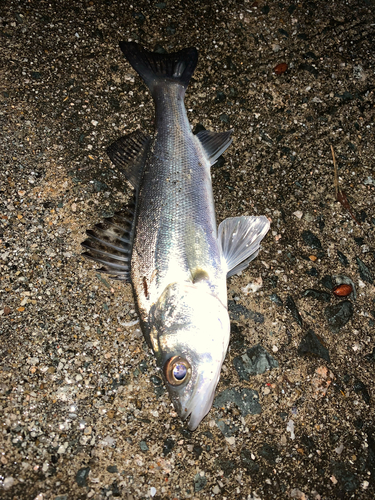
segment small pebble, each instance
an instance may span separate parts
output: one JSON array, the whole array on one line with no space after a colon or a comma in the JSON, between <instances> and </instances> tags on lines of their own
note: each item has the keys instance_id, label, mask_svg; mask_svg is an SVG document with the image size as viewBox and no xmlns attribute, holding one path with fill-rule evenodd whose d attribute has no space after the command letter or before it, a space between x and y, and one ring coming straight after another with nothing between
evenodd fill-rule
<instances>
[{"instance_id":1,"label":"small pebble","mask_svg":"<svg viewBox=\"0 0 375 500\"><path fill-rule=\"evenodd\" d=\"M169 454L171 452L175 445L175 443L174 439L170 438L168 438L164 440L163 449L163 455L165 456Z\"/></svg>"},{"instance_id":2,"label":"small pebble","mask_svg":"<svg viewBox=\"0 0 375 500\"><path fill-rule=\"evenodd\" d=\"M141 450L144 452L148 451L149 448L148 447L145 441L140 441L139 445Z\"/></svg>"},{"instance_id":3,"label":"small pebble","mask_svg":"<svg viewBox=\"0 0 375 500\"><path fill-rule=\"evenodd\" d=\"M194 490L196 493L204 489L205 485L206 485L207 481L206 477L200 473L197 473L194 478Z\"/></svg>"},{"instance_id":4,"label":"small pebble","mask_svg":"<svg viewBox=\"0 0 375 500\"><path fill-rule=\"evenodd\" d=\"M251 376L265 373L266 371L279 366L278 362L272 355L268 353L264 347L259 344L247 350L246 353L233 359L233 364L241 380L249 380Z\"/></svg>"},{"instance_id":5,"label":"small pebble","mask_svg":"<svg viewBox=\"0 0 375 500\"><path fill-rule=\"evenodd\" d=\"M334 285L332 291L338 287L339 286L343 285L347 286L351 288L351 292L346 296L352 300L356 300L357 297L355 284L354 284L353 280L349 277L344 275L335 275L332 277ZM340 293L344 293L345 290L349 291L349 288L345 288L341 289L342 288L339 289Z\"/></svg>"},{"instance_id":6,"label":"small pebble","mask_svg":"<svg viewBox=\"0 0 375 500\"><path fill-rule=\"evenodd\" d=\"M286 72L288 68L288 65L285 63L279 63L279 64L275 66L273 72L274 70L275 74L280 75Z\"/></svg>"},{"instance_id":7,"label":"small pebble","mask_svg":"<svg viewBox=\"0 0 375 500\"><path fill-rule=\"evenodd\" d=\"M307 230L304 230L302 234L302 238L304 241L310 248L315 249L321 250L322 246L320 241L318 237L314 235L311 231Z\"/></svg>"},{"instance_id":8,"label":"small pebble","mask_svg":"<svg viewBox=\"0 0 375 500\"><path fill-rule=\"evenodd\" d=\"M315 334L313 330L309 330L302 339L298 348L298 353L301 355L307 354L311 354L317 357L320 357L330 363L330 358L328 349L324 345L319 337Z\"/></svg>"},{"instance_id":9,"label":"small pebble","mask_svg":"<svg viewBox=\"0 0 375 500\"><path fill-rule=\"evenodd\" d=\"M90 467L84 467L80 469L79 469L75 477L77 484L80 487L86 487L87 485L87 479L90 472Z\"/></svg>"},{"instance_id":10,"label":"small pebble","mask_svg":"<svg viewBox=\"0 0 375 500\"><path fill-rule=\"evenodd\" d=\"M293 317L302 328L303 321L301 316L298 310L293 298L289 295L288 294L286 302L286 306L290 311Z\"/></svg>"},{"instance_id":11,"label":"small pebble","mask_svg":"<svg viewBox=\"0 0 375 500\"><path fill-rule=\"evenodd\" d=\"M333 291L332 291L335 296L340 297L346 297L352 293L353 291L353 289L351 285L346 284L342 284L335 287L334 287Z\"/></svg>"},{"instance_id":12,"label":"small pebble","mask_svg":"<svg viewBox=\"0 0 375 500\"><path fill-rule=\"evenodd\" d=\"M216 408L220 408L224 406L228 403L234 403L239 409L242 415L245 416L249 414L253 414L253 415L261 413L261 406L259 403L259 396L257 391L247 388L241 388L237 389L227 389L217 395L214 401L213 406Z\"/></svg>"},{"instance_id":13,"label":"small pebble","mask_svg":"<svg viewBox=\"0 0 375 500\"><path fill-rule=\"evenodd\" d=\"M275 303L275 304L279 306L283 306L283 302L279 296L275 293L274 293L270 295L270 297L271 301Z\"/></svg>"},{"instance_id":14,"label":"small pebble","mask_svg":"<svg viewBox=\"0 0 375 500\"><path fill-rule=\"evenodd\" d=\"M234 300L228 300L228 309L231 319L239 322L242 318L246 320L246 319L250 319L256 323L264 323L264 315L258 312L253 311L248 309L244 306L235 302Z\"/></svg>"},{"instance_id":15,"label":"small pebble","mask_svg":"<svg viewBox=\"0 0 375 500\"><path fill-rule=\"evenodd\" d=\"M346 325L348 321L352 318L354 311L353 304L349 301L345 300L336 304L327 306L324 312L324 314L328 322L328 326L333 333L338 333L341 328Z\"/></svg>"},{"instance_id":16,"label":"small pebble","mask_svg":"<svg viewBox=\"0 0 375 500\"><path fill-rule=\"evenodd\" d=\"M326 288L330 290L334 290L333 289L335 285L333 281L331 276L329 275L325 275L320 281L322 285Z\"/></svg>"},{"instance_id":17,"label":"small pebble","mask_svg":"<svg viewBox=\"0 0 375 500\"><path fill-rule=\"evenodd\" d=\"M362 280L371 284L373 284L373 278L371 273L369 269L364 263L362 260L357 257L356 256L356 260L358 267L360 276Z\"/></svg>"},{"instance_id":18,"label":"small pebble","mask_svg":"<svg viewBox=\"0 0 375 500\"><path fill-rule=\"evenodd\" d=\"M15 483L15 479L11 476L8 476L4 478L2 486L5 491L9 490L14 484Z\"/></svg>"},{"instance_id":19,"label":"small pebble","mask_svg":"<svg viewBox=\"0 0 375 500\"><path fill-rule=\"evenodd\" d=\"M353 388L356 393L361 394L362 397L366 404L370 404L370 395L366 386L363 382L358 379L357 378L354 382L354 384Z\"/></svg>"},{"instance_id":20,"label":"small pebble","mask_svg":"<svg viewBox=\"0 0 375 500\"><path fill-rule=\"evenodd\" d=\"M257 474L259 470L259 466L258 464L255 460L255 456L251 451L246 449L242 449L240 456L241 460L241 465L246 469L248 474Z\"/></svg>"},{"instance_id":21,"label":"small pebble","mask_svg":"<svg viewBox=\"0 0 375 500\"><path fill-rule=\"evenodd\" d=\"M335 451L338 455L342 455L341 454L344 449L344 445L341 443L336 449L335 447Z\"/></svg>"},{"instance_id":22,"label":"small pebble","mask_svg":"<svg viewBox=\"0 0 375 500\"><path fill-rule=\"evenodd\" d=\"M106 470L110 473L117 473L118 471L118 469L116 465L111 465L113 466L108 466Z\"/></svg>"},{"instance_id":23,"label":"small pebble","mask_svg":"<svg viewBox=\"0 0 375 500\"><path fill-rule=\"evenodd\" d=\"M295 438L294 425L294 421L290 419L287 424L286 430L289 432L290 432L290 437L293 441Z\"/></svg>"},{"instance_id":24,"label":"small pebble","mask_svg":"<svg viewBox=\"0 0 375 500\"><path fill-rule=\"evenodd\" d=\"M327 292L319 290L311 289L306 289L302 294L303 297L309 297L313 298L322 302L330 302L331 298L331 294Z\"/></svg>"}]
</instances>

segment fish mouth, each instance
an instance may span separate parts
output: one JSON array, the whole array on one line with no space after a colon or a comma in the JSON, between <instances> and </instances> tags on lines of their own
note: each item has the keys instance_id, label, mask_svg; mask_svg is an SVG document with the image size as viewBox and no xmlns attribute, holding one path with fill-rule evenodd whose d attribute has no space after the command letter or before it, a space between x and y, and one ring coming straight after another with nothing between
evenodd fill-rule
<instances>
[{"instance_id":1,"label":"fish mouth","mask_svg":"<svg viewBox=\"0 0 375 500\"><path fill-rule=\"evenodd\" d=\"M215 390L219 380L221 370L219 370L217 375L213 379L206 383L202 382L204 374L200 375L196 383L194 392L189 399L186 404L179 405L180 407L178 413L180 414L180 418L184 421L188 420L187 427L190 431L194 431L211 409L215 394Z\"/></svg>"}]
</instances>

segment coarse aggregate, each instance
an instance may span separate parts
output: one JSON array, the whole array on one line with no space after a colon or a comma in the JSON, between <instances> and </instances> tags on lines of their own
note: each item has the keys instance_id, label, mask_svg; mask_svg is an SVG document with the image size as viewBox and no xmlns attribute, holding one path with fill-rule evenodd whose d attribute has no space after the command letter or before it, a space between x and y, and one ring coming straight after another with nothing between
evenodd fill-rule
<instances>
[{"instance_id":1,"label":"coarse aggregate","mask_svg":"<svg viewBox=\"0 0 375 500\"><path fill-rule=\"evenodd\" d=\"M375 322L375 128L374 124L375 0L309 1L218 0L114 1L1 0L0 5L1 64L0 81L0 498L44 500L101 499L298 499L302 500L369 499L375 498L375 426L374 422ZM247 270L227 281L232 334L213 408L194 433L187 431L175 414L154 361L140 331L130 285L109 280L80 256L85 230L122 207L131 198L129 187L107 158L105 148L117 138L138 128L153 133L154 107L146 87L124 59L118 46L120 40L136 40L148 49L172 51L191 46L199 48L199 62L185 100L192 127L221 131L233 128L233 144L212 170L213 184L218 222L229 216L265 214L273 221L259 256ZM340 190L345 191L352 213L336 200L331 145L335 152ZM354 284L352 294L337 298L331 291L340 283Z\"/></svg>"}]
</instances>

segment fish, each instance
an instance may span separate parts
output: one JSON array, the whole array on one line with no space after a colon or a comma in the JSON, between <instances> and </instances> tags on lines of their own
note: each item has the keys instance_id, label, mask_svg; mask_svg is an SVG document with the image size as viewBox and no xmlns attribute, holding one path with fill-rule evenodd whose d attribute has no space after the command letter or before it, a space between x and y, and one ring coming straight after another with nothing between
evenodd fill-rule
<instances>
[{"instance_id":1,"label":"fish","mask_svg":"<svg viewBox=\"0 0 375 500\"><path fill-rule=\"evenodd\" d=\"M151 93L155 106L155 133L153 138L139 129L117 140L106 149L109 157L133 188L132 203L86 232L88 237L82 244L86 251L83 256L102 265L99 270L113 278L131 283L143 334L154 355L175 410L191 431L195 430L211 408L230 339L230 323L227 300L227 278L244 270L260 251L260 244L270 227L270 221L264 216L238 216L227 218L217 226L211 177L211 168L232 142L232 131L216 132L205 130L193 135L184 104L185 93L198 61L197 48L186 48L174 53L153 53L134 42L120 42L120 47L126 59L143 80Z\"/></svg>"}]
</instances>

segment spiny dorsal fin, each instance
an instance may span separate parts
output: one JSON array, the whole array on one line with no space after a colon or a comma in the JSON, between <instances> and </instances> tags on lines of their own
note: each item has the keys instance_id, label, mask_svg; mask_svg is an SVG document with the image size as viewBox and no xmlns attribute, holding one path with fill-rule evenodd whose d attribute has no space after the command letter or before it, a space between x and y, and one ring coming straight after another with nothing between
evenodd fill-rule
<instances>
[{"instance_id":1,"label":"spiny dorsal fin","mask_svg":"<svg viewBox=\"0 0 375 500\"><path fill-rule=\"evenodd\" d=\"M219 226L218 233L218 237L227 266L227 278L245 269L248 265L257 255L260 249L260 243L269 230L270 224L269 220L264 216L242 216L225 219Z\"/></svg>"},{"instance_id":2,"label":"spiny dorsal fin","mask_svg":"<svg viewBox=\"0 0 375 500\"><path fill-rule=\"evenodd\" d=\"M206 130L203 130L196 135L196 136L200 141L212 166L217 160L230 145L232 142L231 134L232 130L225 132L219 132L219 133Z\"/></svg>"},{"instance_id":3,"label":"spiny dorsal fin","mask_svg":"<svg viewBox=\"0 0 375 500\"><path fill-rule=\"evenodd\" d=\"M126 209L115 213L113 217L106 218L103 223L98 224L91 230L87 230L88 238L81 244L87 251L81 255L104 266L98 271L108 274L115 279L130 281L130 266L134 233L134 222L135 206L133 202Z\"/></svg>"},{"instance_id":4,"label":"spiny dorsal fin","mask_svg":"<svg viewBox=\"0 0 375 500\"><path fill-rule=\"evenodd\" d=\"M129 181L136 191L139 191L140 184L147 155L149 147L151 142L151 138L139 129L125 136L120 138L107 148L107 153L113 163L125 176L128 181Z\"/></svg>"}]
</instances>

